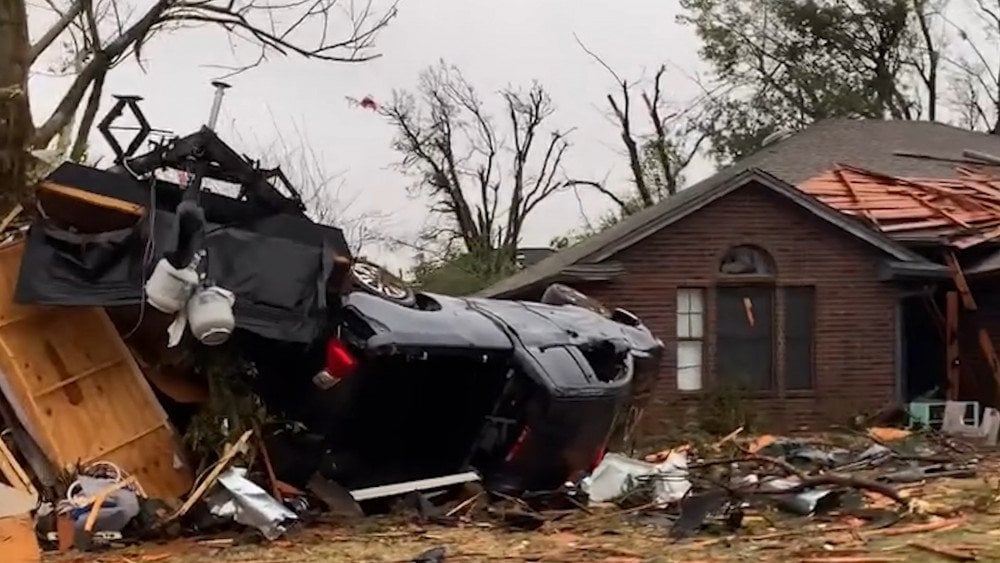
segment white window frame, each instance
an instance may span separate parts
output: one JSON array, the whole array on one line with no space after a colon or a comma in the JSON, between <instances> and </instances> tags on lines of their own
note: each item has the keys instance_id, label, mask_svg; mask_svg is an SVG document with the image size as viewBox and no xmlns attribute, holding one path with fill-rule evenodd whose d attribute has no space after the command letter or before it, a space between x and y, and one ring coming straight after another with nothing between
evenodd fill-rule
<instances>
[{"instance_id":1,"label":"white window frame","mask_svg":"<svg viewBox=\"0 0 1000 563\"><path fill-rule=\"evenodd\" d=\"M704 341L706 312L705 311L705 288L682 287L677 289L676 314L676 353L676 379L677 389L681 391L699 391L703 388L704 372Z\"/></svg>"}]
</instances>

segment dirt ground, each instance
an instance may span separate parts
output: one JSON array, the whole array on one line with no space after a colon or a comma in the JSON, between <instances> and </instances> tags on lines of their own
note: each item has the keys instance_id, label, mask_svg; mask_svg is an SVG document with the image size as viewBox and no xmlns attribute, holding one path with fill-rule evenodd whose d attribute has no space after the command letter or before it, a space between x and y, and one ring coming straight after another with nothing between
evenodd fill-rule
<instances>
[{"instance_id":1,"label":"dirt ground","mask_svg":"<svg viewBox=\"0 0 1000 563\"><path fill-rule=\"evenodd\" d=\"M471 522L459 527L420 526L397 519L367 519L355 527L316 524L268 545L241 545L229 539L188 539L167 544L146 544L83 557L79 555L49 556L46 561L59 562L150 563L154 561L252 563L409 562L425 551L442 545L447 551L446 562L512 562L516 561L633 563L687 561L782 561L860 563L900 561L1000 561L1000 466L991 463L976 479L943 479L905 489L911 497L921 499L899 522L884 528L854 517L835 514L819 519L776 519L767 515L748 514L737 533L703 534L680 542L668 539L669 522L646 516L643 521L618 509L590 514L580 512L531 532L498 529L490 524ZM883 508L893 509L888 501Z\"/></svg>"}]
</instances>

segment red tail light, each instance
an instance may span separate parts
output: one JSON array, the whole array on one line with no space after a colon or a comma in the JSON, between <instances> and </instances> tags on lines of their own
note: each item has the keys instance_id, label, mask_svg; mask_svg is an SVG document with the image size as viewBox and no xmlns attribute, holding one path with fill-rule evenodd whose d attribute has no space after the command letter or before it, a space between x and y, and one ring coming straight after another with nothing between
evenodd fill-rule
<instances>
[{"instance_id":1,"label":"red tail light","mask_svg":"<svg viewBox=\"0 0 1000 563\"><path fill-rule=\"evenodd\" d=\"M603 460L606 453L606 446L601 446L598 450L590 468L591 472L597 468Z\"/></svg>"},{"instance_id":2,"label":"red tail light","mask_svg":"<svg viewBox=\"0 0 1000 563\"><path fill-rule=\"evenodd\" d=\"M529 427L526 425L514 443L506 456L505 461L508 462L516 458L522 448L525 441L530 431Z\"/></svg>"},{"instance_id":3,"label":"red tail light","mask_svg":"<svg viewBox=\"0 0 1000 563\"><path fill-rule=\"evenodd\" d=\"M329 375L337 379L342 379L350 375L356 370L358 363L344 343L336 338L332 338L327 342L326 357L326 370Z\"/></svg>"}]
</instances>

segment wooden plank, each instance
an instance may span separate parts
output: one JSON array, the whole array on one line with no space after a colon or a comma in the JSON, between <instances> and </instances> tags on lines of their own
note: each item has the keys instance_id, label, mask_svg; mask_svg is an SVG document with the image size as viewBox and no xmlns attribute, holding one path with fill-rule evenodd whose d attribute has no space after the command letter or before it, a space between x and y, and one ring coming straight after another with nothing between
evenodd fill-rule
<instances>
[{"instance_id":1,"label":"wooden plank","mask_svg":"<svg viewBox=\"0 0 1000 563\"><path fill-rule=\"evenodd\" d=\"M4 441L0 437L0 470L10 485L14 488L35 496L37 496L37 492L32 482Z\"/></svg>"},{"instance_id":2,"label":"wooden plank","mask_svg":"<svg viewBox=\"0 0 1000 563\"><path fill-rule=\"evenodd\" d=\"M103 370L113 367L122 361L121 359L116 359L93 367L83 372L62 380L33 393L33 397L38 398L58 390L87 377L91 376Z\"/></svg>"},{"instance_id":3,"label":"wooden plank","mask_svg":"<svg viewBox=\"0 0 1000 563\"><path fill-rule=\"evenodd\" d=\"M842 169L838 167L835 169L834 173L847 189L853 199L859 206L863 215L871 222L877 226L878 226L878 222L866 207L859 194L855 189L851 181L847 176Z\"/></svg>"},{"instance_id":4,"label":"wooden plank","mask_svg":"<svg viewBox=\"0 0 1000 563\"><path fill-rule=\"evenodd\" d=\"M946 295L946 321L945 325L946 359L946 371L948 383L947 394L948 400L958 400L960 375L958 326L959 316L959 294L955 291L949 291Z\"/></svg>"},{"instance_id":5,"label":"wooden plank","mask_svg":"<svg viewBox=\"0 0 1000 563\"><path fill-rule=\"evenodd\" d=\"M39 189L45 190L51 192L97 206L138 216L142 215L145 208L141 205L94 193L77 188L64 185L49 181L39 184Z\"/></svg>"},{"instance_id":6,"label":"wooden plank","mask_svg":"<svg viewBox=\"0 0 1000 563\"><path fill-rule=\"evenodd\" d=\"M226 450L210 472L198 486L189 496L184 503L167 521L174 520L182 516L193 507L196 502L205 494L244 446L247 443L253 432L252 430L247 430L239 439Z\"/></svg>"},{"instance_id":7,"label":"wooden plank","mask_svg":"<svg viewBox=\"0 0 1000 563\"><path fill-rule=\"evenodd\" d=\"M30 514L19 515L0 518L0 552L4 561L10 563L35 563L41 561L41 552L34 528L34 521Z\"/></svg>"},{"instance_id":8,"label":"wooden plank","mask_svg":"<svg viewBox=\"0 0 1000 563\"><path fill-rule=\"evenodd\" d=\"M100 460L111 461L139 480L139 484L151 496L169 501L177 499L190 490L193 479L190 468L183 460L183 450L166 414L104 311L98 308L74 307L51 308L14 305L11 300L23 249L23 242L0 248L0 367L9 384L9 400L19 406L24 415L24 424L36 430L39 446L55 467Z\"/></svg>"},{"instance_id":9,"label":"wooden plank","mask_svg":"<svg viewBox=\"0 0 1000 563\"><path fill-rule=\"evenodd\" d=\"M945 256L946 263L951 270L955 285L961 297L965 309L972 311L976 311L977 307L969 286L963 272L957 259L953 252L948 252Z\"/></svg>"}]
</instances>

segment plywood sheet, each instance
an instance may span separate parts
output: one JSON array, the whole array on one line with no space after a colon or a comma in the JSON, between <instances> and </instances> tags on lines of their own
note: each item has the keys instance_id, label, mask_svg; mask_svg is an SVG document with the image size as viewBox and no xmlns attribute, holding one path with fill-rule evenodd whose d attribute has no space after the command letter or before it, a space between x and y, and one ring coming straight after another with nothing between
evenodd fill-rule
<instances>
[{"instance_id":1,"label":"plywood sheet","mask_svg":"<svg viewBox=\"0 0 1000 563\"><path fill-rule=\"evenodd\" d=\"M19 242L0 248L0 367L9 401L18 403L20 412L51 461L59 467L103 460L112 461L136 477L148 496L175 500L190 489L192 476L178 445L176 434L142 374L103 309L79 307L35 307L14 304L12 297L24 244Z\"/></svg>"}]
</instances>

